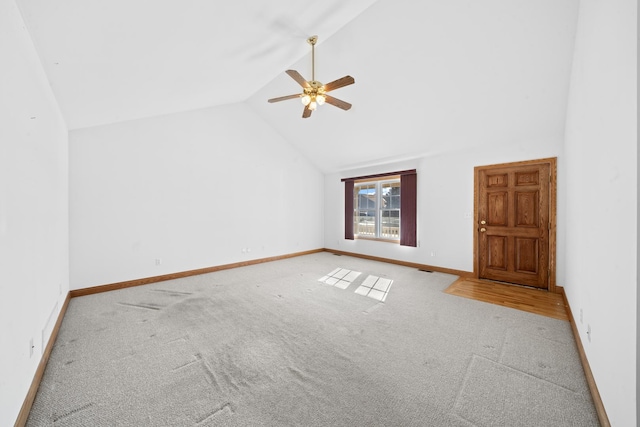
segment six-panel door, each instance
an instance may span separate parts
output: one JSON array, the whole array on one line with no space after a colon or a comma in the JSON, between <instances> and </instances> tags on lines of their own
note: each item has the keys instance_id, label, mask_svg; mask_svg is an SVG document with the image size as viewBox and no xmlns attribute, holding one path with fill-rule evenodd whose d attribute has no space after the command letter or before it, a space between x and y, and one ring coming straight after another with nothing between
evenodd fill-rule
<instances>
[{"instance_id":1,"label":"six-panel door","mask_svg":"<svg viewBox=\"0 0 640 427\"><path fill-rule=\"evenodd\" d=\"M530 165L481 169L478 174L479 184L478 225L479 277L547 289L549 281L549 192L550 170L549 164Z\"/></svg>"}]
</instances>

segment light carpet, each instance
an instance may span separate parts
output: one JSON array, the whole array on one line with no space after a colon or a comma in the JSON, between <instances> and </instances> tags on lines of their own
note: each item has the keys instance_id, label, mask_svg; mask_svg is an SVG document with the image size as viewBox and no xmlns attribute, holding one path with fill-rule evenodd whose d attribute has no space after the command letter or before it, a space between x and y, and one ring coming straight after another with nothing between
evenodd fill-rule
<instances>
[{"instance_id":1,"label":"light carpet","mask_svg":"<svg viewBox=\"0 0 640 427\"><path fill-rule=\"evenodd\" d=\"M324 252L279 261L71 299L28 421L28 426L543 426L598 426L598 422L568 322L442 293L457 277ZM356 292L370 276L384 279L385 301ZM338 269L348 271L332 285L320 280ZM334 286L350 274L347 285Z\"/></svg>"}]
</instances>

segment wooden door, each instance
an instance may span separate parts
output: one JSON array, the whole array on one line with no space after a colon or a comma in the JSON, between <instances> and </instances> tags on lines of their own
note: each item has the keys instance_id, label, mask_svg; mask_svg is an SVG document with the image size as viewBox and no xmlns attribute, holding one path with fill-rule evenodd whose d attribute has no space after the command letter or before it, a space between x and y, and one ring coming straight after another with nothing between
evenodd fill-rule
<instances>
[{"instance_id":1,"label":"wooden door","mask_svg":"<svg viewBox=\"0 0 640 427\"><path fill-rule=\"evenodd\" d=\"M555 176L555 159L547 160L480 167L476 167L476 210L477 274L479 278L530 286L551 290L551 262L552 258L551 241L552 222L551 213L556 201L551 199L553 176ZM555 213L553 217L555 231Z\"/></svg>"}]
</instances>

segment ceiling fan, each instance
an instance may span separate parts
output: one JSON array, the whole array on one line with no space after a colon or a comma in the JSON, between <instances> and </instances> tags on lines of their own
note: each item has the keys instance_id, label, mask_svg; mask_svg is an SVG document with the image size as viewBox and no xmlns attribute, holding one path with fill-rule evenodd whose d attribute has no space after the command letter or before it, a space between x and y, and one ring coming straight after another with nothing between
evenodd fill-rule
<instances>
[{"instance_id":1,"label":"ceiling fan","mask_svg":"<svg viewBox=\"0 0 640 427\"><path fill-rule=\"evenodd\" d=\"M315 80L315 45L317 41L317 36L312 36L306 40L312 47L312 79L309 81L305 80L300 73L294 70L287 70L286 73L302 86L304 92L297 94L269 99L268 102L273 103L296 98L300 98L304 106L302 118L306 118L310 117L312 112L320 105L327 103L335 106L344 110L349 110L352 106L351 104L328 95L326 93L355 83L354 78L348 75L327 84L324 84Z\"/></svg>"}]
</instances>

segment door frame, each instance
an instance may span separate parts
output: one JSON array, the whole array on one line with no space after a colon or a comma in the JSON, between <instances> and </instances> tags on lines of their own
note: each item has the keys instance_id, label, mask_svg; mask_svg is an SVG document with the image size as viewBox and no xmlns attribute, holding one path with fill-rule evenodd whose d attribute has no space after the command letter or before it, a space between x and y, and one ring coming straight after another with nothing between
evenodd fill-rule
<instances>
[{"instance_id":1,"label":"door frame","mask_svg":"<svg viewBox=\"0 0 640 427\"><path fill-rule=\"evenodd\" d=\"M473 251L474 270L473 274L476 279L479 279L480 268L479 263L479 241L478 237L480 220L478 215L479 201L479 175L480 171L508 167L516 167L520 166L524 167L537 164L548 164L550 173L549 198L549 270L549 275L547 285L547 291L554 293L560 292L556 285L556 224L557 172L557 157L488 165L474 167L474 198Z\"/></svg>"}]
</instances>

